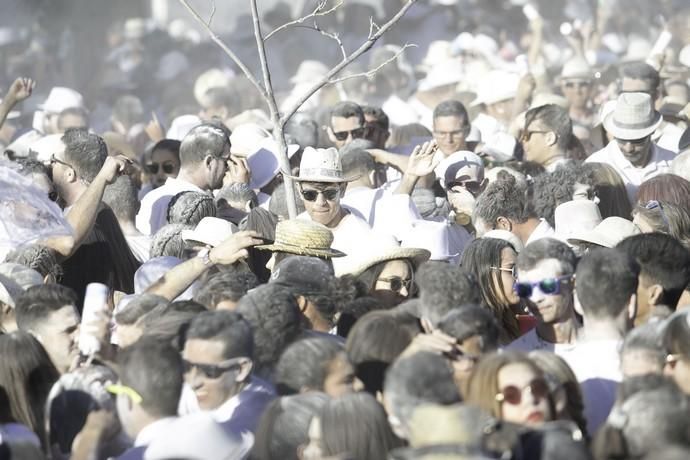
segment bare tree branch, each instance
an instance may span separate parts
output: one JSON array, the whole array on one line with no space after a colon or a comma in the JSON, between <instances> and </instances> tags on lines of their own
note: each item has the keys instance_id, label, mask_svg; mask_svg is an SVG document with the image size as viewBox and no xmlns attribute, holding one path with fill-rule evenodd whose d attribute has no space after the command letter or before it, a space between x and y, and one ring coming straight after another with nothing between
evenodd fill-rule
<instances>
[{"instance_id":1,"label":"bare tree branch","mask_svg":"<svg viewBox=\"0 0 690 460\"><path fill-rule=\"evenodd\" d=\"M279 126L283 128L289 119L314 93L327 84L344 68L370 49L380 37L398 22L412 6L418 0L408 0L401 9L372 36L356 50L329 71L322 79L315 83L297 100L285 111L280 120Z\"/></svg>"},{"instance_id":2,"label":"bare tree branch","mask_svg":"<svg viewBox=\"0 0 690 460\"><path fill-rule=\"evenodd\" d=\"M337 33L330 33L323 30L317 25L316 20L312 29L329 38L335 41L339 47L342 55L343 60L347 60L347 53L345 49L342 41Z\"/></svg>"},{"instance_id":3,"label":"bare tree branch","mask_svg":"<svg viewBox=\"0 0 690 460\"><path fill-rule=\"evenodd\" d=\"M375 32L374 31L375 28L377 32L380 28L375 22L373 17L370 17L370 27L368 37L369 40L372 37Z\"/></svg>"},{"instance_id":4,"label":"bare tree branch","mask_svg":"<svg viewBox=\"0 0 690 460\"><path fill-rule=\"evenodd\" d=\"M356 78L372 78L380 70L385 66L390 63L394 61L408 48L412 48L417 47L417 45L408 43L403 46L395 55L385 61L375 68L368 71L349 75L342 77L334 79L329 80L327 84L335 84L340 83L344 81Z\"/></svg>"},{"instance_id":5,"label":"bare tree branch","mask_svg":"<svg viewBox=\"0 0 690 460\"><path fill-rule=\"evenodd\" d=\"M329 0L321 0L313 12L308 15L282 25L277 28L265 36L263 40L267 41L276 34L283 30L295 25L301 24L310 19L315 18L321 16L325 16L335 11L343 5L343 0L341 0L337 3L331 8L327 10L323 11L327 4Z\"/></svg>"},{"instance_id":6,"label":"bare tree branch","mask_svg":"<svg viewBox=\"0 0 690 460\"><path fill-rule=\"evenodd\" d=\"M178 0L192 15L207 32L212 40L221 48L240 69L247 78L259 92L264 100L268 103L268 95L255 76L251 72L249 69L239 58L215 33L195 9L191 7L187 0Z\"/></svg>"},{"instance_id":7,"label":"bare tree branch","mask_svg":"<svg viewBox=\"0 0 690 460\"><path fill-rule=\"evenodd\" d=\"M214 17L216 13L216 5L215 1L211 0L211 4L212 10L209 18L207 22L207 26L210 28Z\"/></svg>"}]
</instances>

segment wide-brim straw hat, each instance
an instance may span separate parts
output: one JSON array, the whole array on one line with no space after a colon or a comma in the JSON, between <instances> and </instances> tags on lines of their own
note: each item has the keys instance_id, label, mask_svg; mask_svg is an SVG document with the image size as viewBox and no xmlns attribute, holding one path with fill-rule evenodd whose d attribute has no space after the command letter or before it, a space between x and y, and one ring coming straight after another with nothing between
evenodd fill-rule
<instances>
[{"instance_id":1,"label":"wide-brim straw hat","mask_svg":"<svg viewBox=\"0 0 690 460\"><path fill-rule=\"evenodd\" d=\"M613 216L605 219L591 230L578 232L571 235L567 240L570 244L592 243L604 247L613 248L624 239L630 236L635 235L640 233L640 229L632 222L626 219L617 216Z\"/></svg>"},{"instance_id":2,"label":"wide-brim straw hat","mask_svg":"<svg viewBox=\"0 0 690 460\"><path fill-rule=\"evenodd\" d=\"M337 274L339 276L346 274L358 276L378 263L396 260L409 260L412 264L415 270L423 263L429 260L431 254L429 250L420 248L401 247L393 237L384 237L380 235L375 235L368 241L364 243L362 248L355 254L350 254L346 263L341 264Z\"/></svg>"},{"instance_id":3,"label":"wide-brim straw hat","mask_svg":"<svg viewBox=\"0 0 690 460\"><path fill-rule=\"evenodd\" d=\"M334 258L346 256L346 254L330 247L333 241L333 234L329 228L310 220L294 219L278 222L276 229L274 243L255 246L256 249L300 255L327 258Z\"/></svg>"},{"instance_id":4,"label":"wide-brim straw hat","mask_svg":"<svg viewBox=\"0 0 690 460\"><path fill-rule=\"evenodd\" d=\"M321 148L306 147L303 152L300 164L299 172L299 176L293 176L283 170L283 175L290 177L296 181L305 182L339 183L350 182L360 178L361 174L346 177L343 172L340 152L334 148L325 149Z\"/></svg>"},{"instance_id":5,"label":"wide-brim straw hat","mask_svg":"<svg viewBox=\"0 0 690 460\"><path fill-rule=\"evenodd\" d=\"M603 125L607 132L616 138L623 140L635 140L644 138L650 135L658 128L662 121L662 117L660 113L655 110L650 96L645 93L633 92L635 93L623 93L618 97L614 111L605 117L603 121Z\"/></svg>"}]
</instances>

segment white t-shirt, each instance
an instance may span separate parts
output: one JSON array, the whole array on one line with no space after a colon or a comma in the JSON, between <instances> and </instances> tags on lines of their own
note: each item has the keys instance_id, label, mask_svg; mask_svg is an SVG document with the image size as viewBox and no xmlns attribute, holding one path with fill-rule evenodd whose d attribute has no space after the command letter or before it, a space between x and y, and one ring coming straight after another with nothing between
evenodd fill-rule
<instances>
[{"instance_id":1,"label":"white t-shirt","mask_svg":"<svg viewBox=\"0 0 690 460\"><path fill-rule=\"evenodd\" d=\"M540 239L547 238L554 238L555 232L548 222L544 219L540 219L540 223L530 235L528 239L525 243L525 247L526 246L531 243Z\"/></svg>"},{"instance_id":2,"label":"white t-shirt","mask_svg":"<svg viewBox=\"0 0 690 460\"><path fill-rule=\"evenodd\" d=\"M520 351L525 353L536 350L550 351L562 357L573 350L577 346L573 343L552 343L544 340L540 337L538 335L535 327L527 333L523 335L504 348L511 351Z\"/></svg>"},{"instance_id":3,"label":"white t-shirt","mask_svg":"<svg viewBox=\"0 0 690 460\"><path fill-rule=\"evenodd\" d=\"M136 217L136 228L145 235L154 235L159 229L167 224L167 213L168 205L172 198L179 193L188 191L205 192L198 187L186 181L175 178L168 178L164 185L151 191L142 198L139 212Z\"/></svg>"}]
</instances>

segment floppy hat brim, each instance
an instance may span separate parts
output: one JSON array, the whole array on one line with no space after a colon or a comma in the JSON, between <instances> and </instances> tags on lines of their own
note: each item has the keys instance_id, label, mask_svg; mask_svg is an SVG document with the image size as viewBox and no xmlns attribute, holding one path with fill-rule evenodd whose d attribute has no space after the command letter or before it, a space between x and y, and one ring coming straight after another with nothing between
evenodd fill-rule
<instances>
[{"instance_id":1,"label":"floppy hat brim","mask_svg":"<svg viewBox=\"0 0 690 460\"><path fill-rule=\"evenodd\" d=\"M576 233L567 238L567 242L571 244L577 244L583 242L589 243L596 244L603 247L611 248L613 247L610 241L607 241L605 235L595 230L592 230L587 232L582 232Z\"/></svg>"},{"instance_id":2,"label":"floppy hat brim","mask_svg":"<svg viewBox=\"0 0 690 460\"><path fill-rule=\"evenodd\" d=\"M306 248L301 246L291 245L287 245L280 243L274 243L272 244L267 244L254 246L256 249L277 252L282 252L299 255L319 257L332 258L344 257L346 254L338 250L330 248L326 249Z\"/></svg>"},{"instance_id":3,"label":"floppy hat brim","mask_svg":"<svg viewBox=\"0 0 690 460\"><path fill-rule=\"evenodd\" d=\"M659 111L655 112L655 117L654 121L650 126L642 128L624 128L619 126L614 123L615 110L605 117L603 121L603 125L606 131L614 137L623 140L634 140L641 139L650 135L656 131L662 121L662 117Z\"/></svg>"},{"instance_id":4,"label":"floppy hat brim","mask_svg":"<svg viewBox=\"0 0 690 460\"><path fill-rule=\"evenodd\" d=\"M360 275L369 268L379 263L400 259L410 259L416 269L424 262L428 261L431 255L429 250L418 248L410 248L397 247L386 249L384 252L377 254L357 264L350 267L342 267L341 272L336 274L339 276L346 274L350 274L356 276Z\"/></svg>"}]
</instances>

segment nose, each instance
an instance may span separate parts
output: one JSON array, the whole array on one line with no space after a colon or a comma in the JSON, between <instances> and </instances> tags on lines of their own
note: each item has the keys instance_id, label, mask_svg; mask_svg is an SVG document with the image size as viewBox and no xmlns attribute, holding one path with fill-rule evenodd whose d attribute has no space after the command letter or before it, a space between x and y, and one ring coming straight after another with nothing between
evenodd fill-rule
<instances>
[{"instance_id":1,"label":"nose","mask_svg":"<svg viewBox=\"0 0 690 460\"><path fill-rule=\"evenodd\" d=\"M529 298L532 302L537 303L544 299L546 297L545 296L541 290L537 286L533 286L532 293Z\"/></svg>"},{"instance_id":2,"label":"nose","mask_svg":"<svg viewBox=\"0 0 690 460\"><path fill-rule=\"evenodd\" d=\"M318 193L315 203L321 206L324 206L327 202L327 201L323 193Z\"/></svg>"},{"instance_id":3,"label":"nose","mask_svg":"<svg viewBox=\"0 0 690 460\"><path fill-rule=\"evenodd\" d=\"M272 272L275 265L275 253L274 253L266 264L265 266L268 270Z\"/></svg>"},{"instance_id":4,"label":"nose","mask_svg":"<svg viewBox=\"0 0 690 460\"><path fill-rule=\"evenodd\" d=\"M622 151L626 153L631 153L634 149L634 147L632 143L630 142L619 143L619 147L621 150Z\"/></svg>"},{"instance_id":5,"label":"nose","mask_svg":"<svg viewBox=\"0 0 690 460\"><path fill-rule=\"evenodd\" d=\"M402 286L399 292L399 294L403 297L407 297L409 296L409 292L407 287L406 286Z\"/></svg>"},{"instance_id":6,"label":"nose","mask_svg":"<svg viewBox=\"0 0 690 460\"><path fill-rule=\"evenodd\" d=\"M197 389L201 387L203 383L203 381L200 376L196 368L192 368L186 373L185 378L187 382L193 389Z\"/></svg>"}]
</instances>

